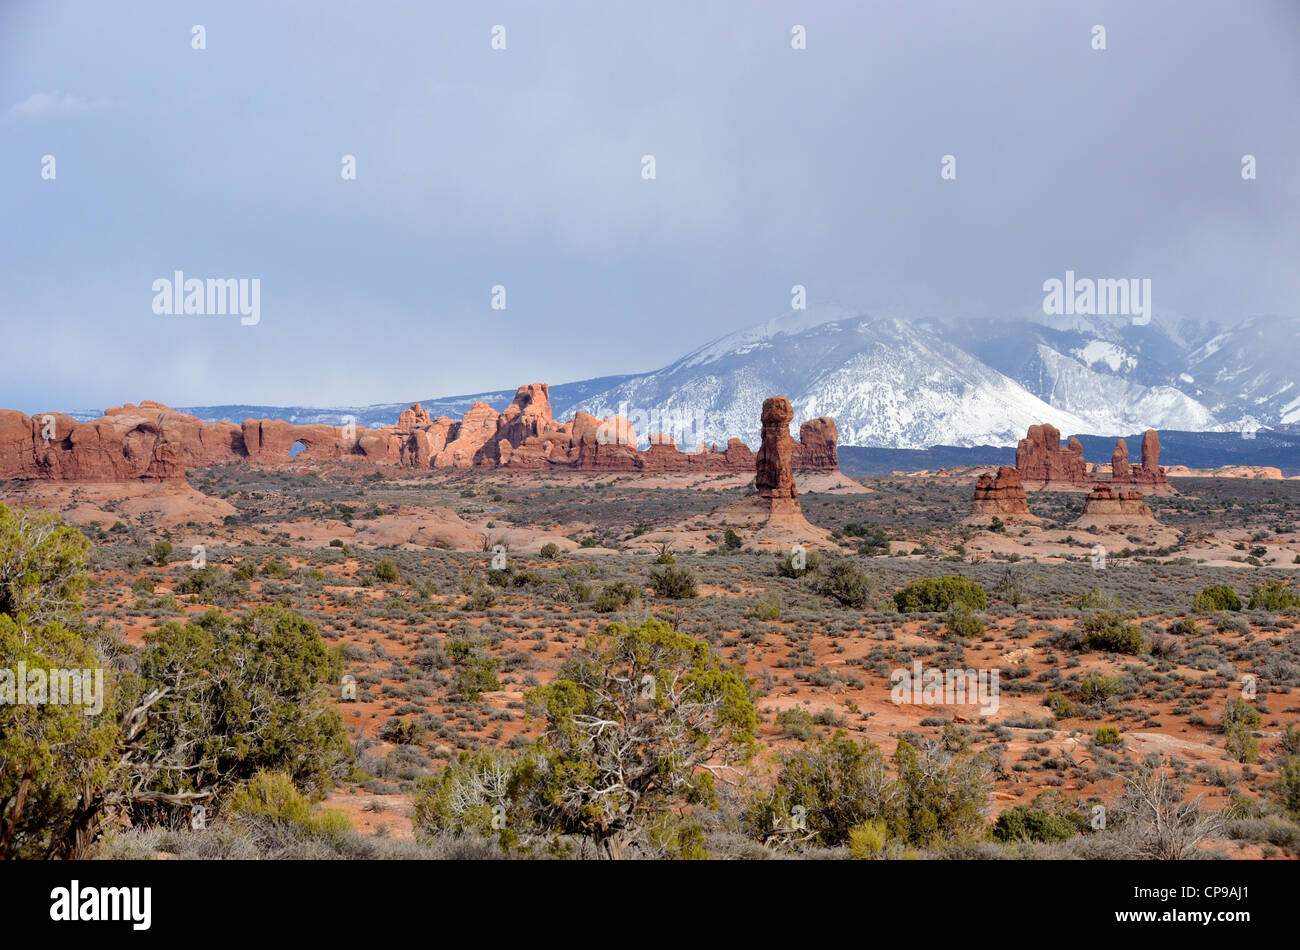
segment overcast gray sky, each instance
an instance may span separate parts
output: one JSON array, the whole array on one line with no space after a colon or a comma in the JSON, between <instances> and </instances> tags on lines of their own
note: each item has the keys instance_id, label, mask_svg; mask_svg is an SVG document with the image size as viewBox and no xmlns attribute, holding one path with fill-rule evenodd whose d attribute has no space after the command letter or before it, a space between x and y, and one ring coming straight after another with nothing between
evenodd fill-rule
<instances>
[{"instance_id":1,"label":"overcast gray sky","mask_svg":"<svg viewBox=\"0 0 1300 950\"><path fill-rule=\"evenodd\" d=\"M989 318L1038 310L1044 281L1069 267L1086 276L1151 277L1156 312L1231 321L1253 313L1296 313L1300 290L1300 4L1294 0L1065 2L716 3L496 2L113 3L7 0L0 4L0 207L6 373L0 379L0 407L94 408L151 397L177 405L244 403L336 405L392 401L652 369L717 336L784 313L793 283L807 285L810 305L834 303L869 312ZM151 283L180 269L187 277L260 278L261 323L243 327L236 316L155 316ZM957 180L940 178L942 155L955 155ZM1256 156L1258 179L1242 181L1244 154ZM341 178L343 155L356 155L357 180ZM490 309L495 284L506 286L507 310ZM807 49L791 49L793 25L806 27ZM1092 26L1106 27L1106 50L1092 49ZM506 50L490 48L495 24L505 26ZM655 155L657 178L642 179L644 154ZM205 27L206 50L192 49L193 25ZM43 155L55 156L56 178L42 179Z\"/></svg>"}]
</instances>

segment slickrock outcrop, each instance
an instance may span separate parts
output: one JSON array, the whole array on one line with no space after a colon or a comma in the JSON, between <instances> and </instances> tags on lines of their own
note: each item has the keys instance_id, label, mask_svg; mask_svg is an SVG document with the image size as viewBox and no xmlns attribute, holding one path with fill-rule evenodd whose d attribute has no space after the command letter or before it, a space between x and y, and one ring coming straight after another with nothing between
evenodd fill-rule
<instances>
[{"instance_id":1,"label":"slickrock outcrop","mask_svg":"<svg viewBox=\"0 0 1300 950\"><path fill-rule=\"evenodd\" d=\"M140 479L182 479L187 470L243 459L261 465L340 459L417 468L496 468L530 470L552 467L611 472L753 472L756 455L739 439L689 452L680 451L672 438L660 434L645 451L637 450L637 434L623 415L602 419L580 411L566 424L554 420L546 383L521 386L503 412L477 401L458 422L445 416L434 419L419 402L401 412L395 425L371 429L356 425L301 425L274 419L206 423L153 401L109 409L101 419L83 424L57 412L30 417L15 411L0 411L0 478L105 481ZM822 418L803 423L800 443L789 440L789 461L800 471L838 472L836 427L832 419Z\"/></svg>"},{"instance_id":2,"label":"slickrock outcrop","mask_svg":"<svg viewBox=\"0 0 1300 950\"><path fill-rule=\"evenodd\" d=\"M977 476L969 521L984 523L995 517L1010 522L1034 523L1040 520L1030 513L1026 494L1017 468L1002 465L995 476L985 473Z\"/></svg>"},{"instance_id":3,"label":"slickrock outcrop","mask_svg":"<svg viewBox=\"0 0 1300 950\"><path fill-rule=\"evenodd\" d=\"M1062 449L1059 430L1049 424L1030 425L1027 436L1018 443L1015 466L1026 489L1070 489L1086 487L1090 481L1081 443L1073 436Z\"/></svg>"},{"instance_id":4,"label":"slickrock outcrop","mask_svg":"<svg viewBox=\"0 0 1300 950\"><path fill-rule=\"evenodd\" d=\"M1095 483L1086 497L1078 524L1085 526L1089 525L1154 524L1156 521L1150 508L1144 501L1141 491L1116 489L1110 483Z\"/></svg>"}]
</instances>

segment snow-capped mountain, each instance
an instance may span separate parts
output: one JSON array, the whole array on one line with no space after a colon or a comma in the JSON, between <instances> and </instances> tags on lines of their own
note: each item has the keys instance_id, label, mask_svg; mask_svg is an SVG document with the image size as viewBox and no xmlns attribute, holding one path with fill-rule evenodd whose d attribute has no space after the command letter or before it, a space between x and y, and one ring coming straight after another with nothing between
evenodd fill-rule
<instances>
[{"instance_id":1,"label":"snow-capped mountain","mask_svg":"<svg viewBox=\"0 0 1300 950\"><path fill-rule=\"evenodd\" d=\"M1014 444L1032 423L1049 422L1068 434L1123 435L1150 427L1196 431L1239 428L1247 418L1263 426L1300 421L1300 394L1294 382L1300 322L1256 319L1229 329L1168 317L1140 326L1110 318L974 321L873 317L842 309L795 312L715 340L659 371L630 377L570 405L555 404L558 416L580 408L597 415L626 414L641 437L664 430L684 447L734 436L755 442L762 399L776 392L788 396L796 410L796 422L821 415L834 416L844 445L902 448Z\"/></svg>"},{"instance_id":2,"label":"snow-capped mountain","mask_svg":"<svg viewBox=\"0 0 1300 950\"><path fill-rule=\"evenodd\" d=\"M795 424L825 414L836 419L842 445L908 449L934 446L1014 445L1030 424L1050 422L1067 435L1124 436L1149 428L1198 432L1300 424L1300 388L1295 383L1300 344L1300 318L1257 317L1222 326L1158 313L1142 327L1118 318L1077 316L1024 319L918 319L865 315L847 308L799 311L716 339L656 372L596 378L550 386L554 417L567 420L577 408L602 416L626 414L644 446L650 433L667 432L684 449L737 437L757 446L761 402L771 394L785 394L796 408ZM185 409L203 419L283 418L295 421L389 425L407 403L334 409L222 406ZM513 389L420 400L434 413L458 417L478 399L500 409L511 399Z\"/></svg>"}]
</instances>

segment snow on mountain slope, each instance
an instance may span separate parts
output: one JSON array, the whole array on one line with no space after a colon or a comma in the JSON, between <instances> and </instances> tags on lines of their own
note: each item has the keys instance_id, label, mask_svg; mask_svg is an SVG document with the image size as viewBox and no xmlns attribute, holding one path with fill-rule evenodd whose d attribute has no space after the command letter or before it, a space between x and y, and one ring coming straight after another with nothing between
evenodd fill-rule
<instances>
[{"instance_id":1,"label":"snow on mountain slope","mask_svg":"<svg viewBox=\"0 0 1300 950\"><path fill-rule=\"evenodd\" d=\"M1066 434L1120 436L1149 428L1196 431L1239 429L1248 418L1261 427L1300 422L1300 394L1295 383L1300 318L1256 317L1221 325L1157 311L1148 325L1101 317L1007 319L870 317L839 307L796 312L720 337L653 373L590 379L550 386L554 416L566 420L578 408L600 416L627 415L644 444L651 433L666 432L684 449L737 437L757 446L761 401L774 394L786 394L796 409L796 423L824 414L835 417L843 445L895 448L1016 444L1030 424L1049 422ZM390 424L405 403L334 410L238 406L187 409L202 418L267 417L336 422L345 414L366 425ZM478 398L500 409L513 391L423 400L433 413L458 416Z\"/></svg>"},{"instance_id":2,"label":"snow on mountain slope","mask_svg":"<svg viewBox=\"0 0 1300 950\"><path fill-rule=\"evenodd\" d=\"M788 396L796 410L796 423L824 414L835 417L842 444L917 448L937 444L1013 444L1032 423L1049 422L1067 431L1082 431L1083 419L1046 404L1013 381L937 335L931 328L892 318L826 319L823 311L811 317L774 322L715 341L660 371L631 379L575 406L598 415L626 414L641 437L663 430L685 445L720 442L733 435L756 445L761 401L777 392Z\"/></svg>"},{"instance_id":3,"label":"snow on mountain slope","mask_svg":"<svg viewBox=\"0 0 1300 950\"><path fill-rule=\"evenodd\" d=\"M1100 372L1041 343L1036 351L1042 369L1045 400L1058 409L1075 414L1085 421L1086 432L1104 434L1138 431L1148 427L1197 431L1210 428L1216 423L1213 413L1171 385L1145 386L1119 376Z\"/></svg>"}]
</instances>

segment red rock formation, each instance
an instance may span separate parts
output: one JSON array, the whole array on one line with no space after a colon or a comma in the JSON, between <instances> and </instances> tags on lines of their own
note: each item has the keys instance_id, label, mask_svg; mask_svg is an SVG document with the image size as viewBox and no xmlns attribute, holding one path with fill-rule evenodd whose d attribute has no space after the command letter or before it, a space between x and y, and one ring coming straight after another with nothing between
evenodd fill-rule
<instances>
[{"instance_id":1,"label":"red rock formation","mask_svg":"<svg viewBox=\"0 0 1300 950\"><path fill-rule=\"evenodd\" d=\"M1084 460L1082 447L1077 438L1071 438L1065 449L1060 446L1060 431L1049 424L1030 426L1027 437L1019 442L1016 455L1016 467L1024 486L1030 489L1053 488L1081 488L1089 484L1088 467Z\"/></svg>"},{"instance_id":2,"label":"red rock formation","mask_svg":"<svg viewBox=\"0 0 1300 950\"><path fill-rule=\"evenodd\" d=\"M998 469L996 477L983 473L976 479L970 519L984 521L996 517L1006 521L1038 521L1029 512L1027 496L1017 469L1009 466L1003 466Z\"/></svg>"},{"instance_id":3,"label":"red rock formation","mask_svg":"<svg viewBox=\"0 0 1300 950\"><path fill-rule=\"evenodd\" d=\"M1141 447L1141 463L1135 467L1129 463L1126 444L1122 439L1117 442L1114 456L1112 460L1112 484L1132 486L1152 494L1171 494L1175 493L1168 481L1165 469L1159 465L1160 445L1157 430L1147 429L1143 436Z\"/></svg>"},{"instance_id":4,"label":"red rock formation","mask_svg":"<svg viewBox=\"0 0 1300 950\"><path fill-rule=\"evenodd\" d=\"M1130 477L1131 472L1127 444L1123 438L1117 440L1112 457L1112 480L1123 481Z\"/></svg>"},{"instance_id":5,"label":"red rock formation","mask_svg":"<svg viewBox=\"0 0 1300 950\"><path fill-rule=\"evenodd\" d=\"M742 441L732 438L721 452L716 445L696 452L680 452L671 438L659 435L645 452L637 450L637 435L625 417L597 418L581 411L562 425L553 419L547 384L521 385L510 405L500 414L485 403L476 403L458 422L444 416L436 419L418 402L400 413L396 424L371 430L360 426L302 425L271 419L208 423L152 402L109 409L103 418L84 424L57 413L30 418L21 413L0 411L0 478L45 478L71 480L118 480L138 478L182 478L185 470L245 459L258 465L279 465L291 462L341 459L418 468L497 467L526 470L554 467L601 471L685 472L689 471L754 472L756 457ZM787 439L794 468L835 471L837 467L837 432L833 420L822 417L803 424L800 443Z\"/></svg>"},{"instance_id":6,"label":"red rock formation","mask_svg":"<svg viewBox=\"0 0 1300 950\"><path fill-rule=\"evenodd\" d=\"M766 502L772 515L777 516L801 514L797 489L792 469L793 441L788 428L794 414L789 402L784 396L774 396L765 400L762 407L762 443L755 460L755 486L761 499Z\"/></svg>"},{"instance_id":7,"label":"red rock formation","mask_svg":"<svg viewBox=\"0 0 1300 950\"><path fill-rule=\"evenodd\" d=\"M46 413L31 417L15 411L0 411L0 478L69 480L76 481L183 480L190 452L204 465L231 442L233 426L219 423L209 427L195 419L148 400L139 406L131 405L110 409L102 418L82 424L60 413Z\"/></svg>"},{"instance_id":8,"label":"red rock formation","mask_svg":"<svg viewBox=\"0 0 1300 950\"><path fill-rule=\"evenodd\" d=\"M1085 499L1080 521L1092 520L1116 524L1155 522L1153 514L1144 501L1141 491L1115 489L1110 483L1095 483Z\"/></svg>"},{"instance_id":9,"label":"red rock formation","mask_svg":"<svg viewBox=\"0 0 1300 950\"><path fill-rule=\"evenodd\" d=\"M812 470L833 471L838 469L838 456L837 449L838 433L834 420L829 417L820 417L803 423L800 428L800 436L798 442L794 444L793 467L797 470Z\"/></svg>"}]
</instances>

